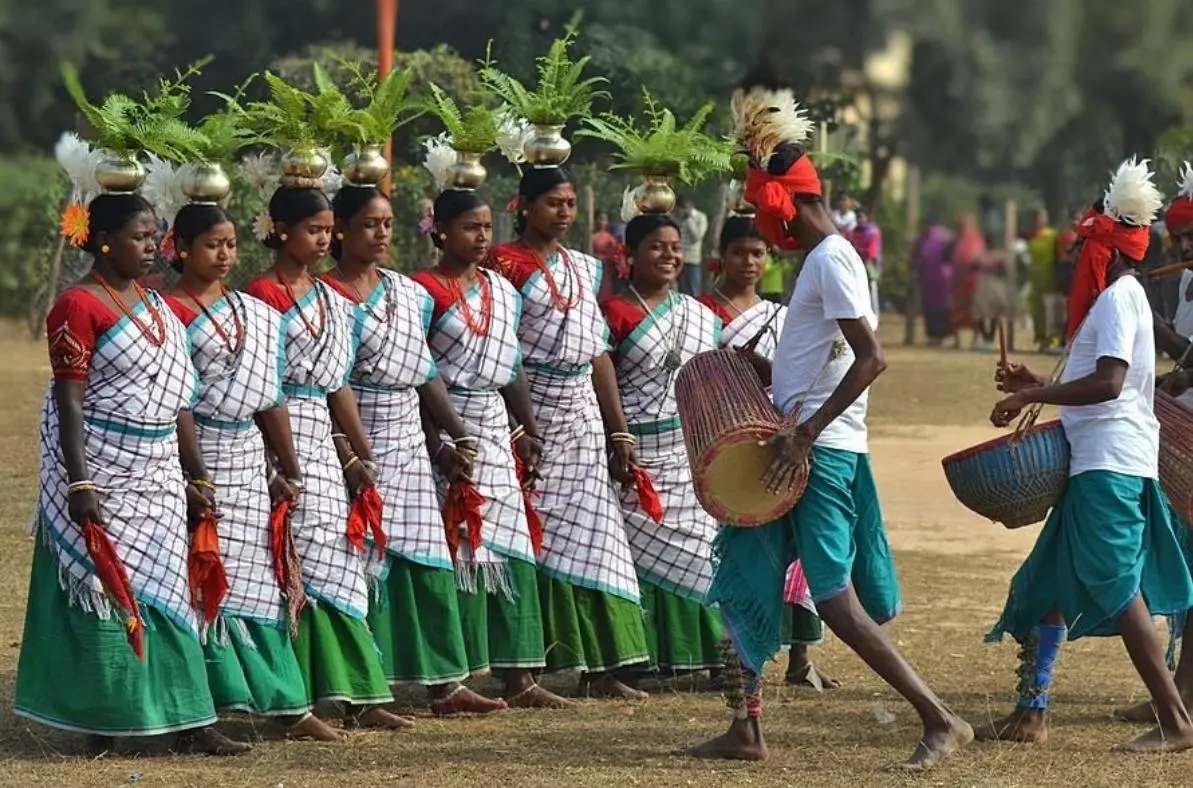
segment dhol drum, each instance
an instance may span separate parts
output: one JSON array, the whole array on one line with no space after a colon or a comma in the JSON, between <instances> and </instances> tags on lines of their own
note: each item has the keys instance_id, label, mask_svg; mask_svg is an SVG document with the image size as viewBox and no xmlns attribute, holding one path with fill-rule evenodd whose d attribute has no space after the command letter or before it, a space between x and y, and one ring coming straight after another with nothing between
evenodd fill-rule
<instances>
[{"instance_id":1,"label":"dhol drum","mask_svg":"<svg viewBox=\"0 0 1193 788\"><path fill-rule=\"evenodd\" d=\"M763 525L782 517L795 506L807 483L807 465L798 475L793 486L776 494L767 491L761 479L777 452L764 443L783 427L783 418L771 402L752 363L741 349L720 349L703 353L690 360L680 371L676 380L676 400L696 494L704 509L722 524L743 527Z\"/></svg>"},{"instance_id":2,"label":"dhol drum","mask_svg":"<svg viewBox=\"0 0 1193 788\"><path fill-rule=\"evenodd\" d=\"M1160 425L1159 456L1159 475L1161 485L1173 509L1183 520L1186 525L1193 524L1193 410L1165 392L1158 389L1154 392L1155 413Z\"/></svg>"}]
</instances>

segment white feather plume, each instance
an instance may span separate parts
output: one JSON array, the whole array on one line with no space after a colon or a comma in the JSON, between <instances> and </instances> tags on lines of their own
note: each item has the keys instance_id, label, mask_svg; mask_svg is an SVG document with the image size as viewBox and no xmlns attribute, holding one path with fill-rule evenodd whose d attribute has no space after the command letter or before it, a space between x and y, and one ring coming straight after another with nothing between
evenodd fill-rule
<instances>
[{"instance_id":1,"label":"white feather plume","mask_svg":"<svg viewBox=\"0 0 1193 788\"><path fill-rule=\"evenodd\" d=\"M535 129L526 119L516 114L512 108L505 106L498 112L498 127L497 146L504 157L517 167L527 161L524 149L527 142L535 136Z\"/></svg>"},{"instance_id":2,"label":"white feather plume","mask_svg":"<svg viewBox=\"0 0 1193 788\"><path fill-rule=\"evenodd\" d=\"M804 144L812 133L814 126L789 89L771 90L755 86L748 91L740 89L734 92L731 103L735 127L733 138L737 147L748 155L756 166L764 168L775 149L782 142Z\"/></svg>"},{"instance_id":3,"label":"white feather plume","mask_svg":"<svg viewBox=\"0 0 1193 788\"><path fill-rule=\"evenodd\" d=\"M189 202L181 188L181 180L178 172L171 163L149 152L145 166L146 178L140 191L142 196L152 205L157 216L172 225L177 213Z\"/></svg>"},{"instance_id":4,"label":"white feather plume","mask_svg":"<svg viewBox=\"0 0 1193 788\"><path fill-rule=\"evenodd\" d=\"M1184 162L1180 174L1178 181L1178 196L1193 200L1193 166L1188 162Z\"/></svg>"},{"instance_id":5,"label":"white feather plume","mask_svg":"<svg viewBox=\"0 0 1193 788\"><path fill-rule=\"evenodd\" d=\"M344 182L344 178L341 171L332 161L331 150L323 150L322 152L328 159L329 165L322 178L323 185L322 189L328 197L333 198L342 189Z\"/></svg>"},{"instance_id":6,"label":"white feather plume","mask_svg":"<svg viewBox=\"0 0 1193 788\"><path fill-rule=\"evenodd\" d=\"M102 189L95 177L96 167L103 157L103 153L98 149L94 149L76 134L68 131L61 135L55 146L55 158L67 175L72 187L71 201L87 205Z\"/></svg>"},{"instance_id":7,"label":"white feather plume","mask_svg":"<svg viewBox=\"0 0 1193 788\"><path fill-rule=\"evenodd\" d=\"M426 153L423 165L433 176L438 190L442 191L446 184L449 169L457 162L458 156L452 145L451 137L445 132L435 137L428 138L423 143Z\"/></svg>"},{"instance_id":8,"label":"white feather plume","mask_svg":"<svg viewBox=\"0 0 1193 788\"><path fill-rule=\"evenodd\" d=\"M624 192L620 211L620 215L623 222L629 222L641 214L636 202L636 197L641 193L642 187L627 187Z\"/></svg>"},{"instance_id":9,"label":"white feather plume","mask_svg":"<svg viewBox=\"0 0 1193 788\"><path fill-rule=\"evenodd\" d=\"M1163 204L1163 197L1152 181L1153 173L1148 169L1149 160L1138 160L1134 157L1122 163L1113 176L1109 186L1104 195L1104 212L1121 223L1136 226L1150 226Z\"/></svg>"},{"instance_id":10,"label":"white feather plume","mask_svg":"<svg viewBox=\"0 0 1193 788\"><path fill-rule=\"evenodd\" d=\"M267 202L272 198L280 183L281 174L274 156L269 153L256 153L244 157L238 164L238 169L242 178L257 191L260 197Z\"/></svg>"}]
</instances>

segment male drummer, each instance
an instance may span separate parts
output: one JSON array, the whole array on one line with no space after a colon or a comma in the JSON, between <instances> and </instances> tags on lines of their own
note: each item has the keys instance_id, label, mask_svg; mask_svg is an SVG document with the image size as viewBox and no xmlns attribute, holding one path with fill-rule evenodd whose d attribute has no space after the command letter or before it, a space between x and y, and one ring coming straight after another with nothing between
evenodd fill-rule
<instances>
[{"instance_id":1,"label":"male drummer","mask_svg":"<svg viewBox=\"0 0 1193 788\"><path fill-rule=\"evenodd\" d=\"M813 598L824 624L913 705L922 719L925 734L905 766L925 770L974 738L972 728L945 706L908 664L879 626L898 614L900 594L867 452L867 389L885 368L863 262L850 243L839 235L822 200L819 176L801 147L812 126L797 110L790 92L755 86L735 93L734 110L738 121L737 144L751 156L744 197L758 208L757 225L771 243L782 248L808 250L796 282L773 364L773 400L792 425L771 440L778 452L763 481L773 490L792 484L810 459L808 485L794 511L763 528L723 528L712 548L720 563L706 601L718 604L741 665L743 697L729 699L735 715L728 732L688 751L696 757L760 760L767 756L760 719L762 667L778 652L785 568L799 555Z\"/></svg>"}]
</instances>

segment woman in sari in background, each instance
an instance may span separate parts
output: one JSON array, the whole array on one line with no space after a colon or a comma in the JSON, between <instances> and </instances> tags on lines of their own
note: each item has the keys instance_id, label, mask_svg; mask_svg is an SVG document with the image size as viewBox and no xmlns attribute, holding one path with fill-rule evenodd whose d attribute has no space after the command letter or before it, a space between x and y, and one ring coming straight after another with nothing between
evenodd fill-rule
<instances>
[{"instance_id":1,"label":"woman in sari in background","mask_svg":"<svg viewBox=\"0 0 1193 788\"><path fill-rule=\"evenodd\" d=\"M45 398L40 429L40 472L32 575L14 697L15 714L57 728L87 735L89 749L97 754L115 748L115 738L180 733L178 750L230 755L250 749L217 733L215 710L205 671L199 624L188 584L188 527L213 505L213 486L198 450L190 410L196 391L186 331L158 295L135 284L156 260L157 228L152 206L136 194L101 194L90 203L86 231L76 241L94 258L90 273L58 297L46 320L53 380Z\"/></svg>"},{"instance_id":2,"label":"woman in sari in background","mask_svg":"<svg viewBox=\"0 0 1193 788\"><path fill-rule=\"evenodd\" d=\"M945 337L954 332L950 314L950 304L952 297L952 283L954 272L949 261L951 235L945 227L934 221L928 221L913 250L914 269L918 280L925 331L929 345L938 347Z\"/></svg>"},{"instance_id":3,"label":"woman in sari in background","mask_svg":"<svg viewBox=\"0 0 1193 788\"><path fill-rule=\"evenodd\" d=\"M961 213L950 258L952 270L952 324L956 347L961 347L961 329L974 328L974 343L986 338L986 327L977 325L973 315L974 295L980 274L980 261L986 250L985 239L976 219L971 213Z\"/></svg>"}]
</instances>

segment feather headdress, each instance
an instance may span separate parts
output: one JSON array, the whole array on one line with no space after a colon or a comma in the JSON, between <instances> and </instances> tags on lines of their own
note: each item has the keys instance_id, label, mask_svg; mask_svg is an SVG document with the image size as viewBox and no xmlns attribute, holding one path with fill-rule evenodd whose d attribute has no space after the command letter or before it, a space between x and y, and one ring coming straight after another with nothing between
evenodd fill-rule
<instances>
[{"instance_id":1,"label":"feather headdress","mask_svg":"<svg viewBox=\"0 0 1193 788\"><path fill-rule=\"evenodd\" d=\"M1177 182L1178 188L1178 196L1193 200L1193 166L1188 162L1184 162Z\"/></svg>"},{"instance_id":2,"label":"feather headdress","mask_svg":"<svg viewBox=\"0 0 1193 788\"><path fill-rule=\"evenodd\" d=\"M756 167L766 169L771 156L782 142L803 145L811 135L814 126L796 100L792 91L786 88L772 89L761 87L735 90L731 103L735 126L733 136L736 147L748 155Z\"/></svg>"},{"instance_id":3,"label":"feather headdress","mask_svg":"<svg viewBox=\"0 0 1193 788\"><path fill-rule=\"evenodd\" d=\"M503 156L520 171L522 164L526 163L525 144L535 136L535 129L526 119L521 117L511 108L507 106L498 112L498 134L495 142Z\"/></svg>"},{"instance_id":4,"label":"feather headdress","mask_svg":"<svg viewBox=\"0 0 1193 788\"><path fill-rule=\"evenodd\" d=\"M181 187L181 179L178 171L172 163L152 153L148 153L145 166L146 178L141 190L142 196L152 205L157 216L165 221L168 226L172 225L177 214L189 201Z\"/></svg>"},{"instance_id":5,"label":"feather headdress","mask_svg":"<svg viewBox=\"0 0 1193 788\"><path fill-rule=\"evenodd\" d=\"M1172 201L1166 211L1164 217L1165 224L1170 232L1177 231L1183 233L1188 227L1193 226L1193 165L1186 161L1182 166L1178 182L1178 194Z\"/></svg>"},{"instance_id":6,"label":"feather headdress","mask_svg":"<svg viewBox=\"0 0 1193 788\"><path fill-rule=\"evenodd\" d=\"M1121 164L1114 174L1109 186L1104 195L1104 212L1120 223L1137 227L1150 226L1163 204L1163 197L1153 182L1153 173L1148 169L1149 160L1138 160L1133 157Z\"/></svg>"},{"instance_id":7,"label":"feather headdress","mask_svg":"<svg viewBox=\"0 0 1193 788\"><path fill-rule=\"evenodd\" d=\"M451 138L445 131L436 136L426 139L423 143L426 152L423 165L433 176L437 190L442 191L445 187L447 182L449 169L458 162L458 154L452 146Z\"/></svg>"},{"instance_id":8,"label":"feather headdress","mask_svg":"<svg viewBox=\"0 0 1193 788\"><path fill-rule=\"evenodd\" d=\"M101 190L95 174L97 166L104 157L103 151L94 148L76 134L68 131L61 135L55 146L55 158L67 175L71 185L71 202L86 206Z\"/></svg>"}]
</instances>

